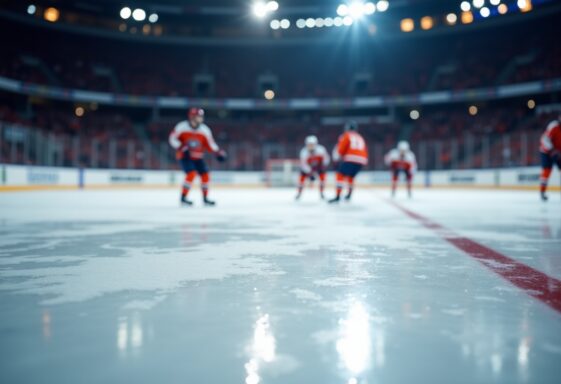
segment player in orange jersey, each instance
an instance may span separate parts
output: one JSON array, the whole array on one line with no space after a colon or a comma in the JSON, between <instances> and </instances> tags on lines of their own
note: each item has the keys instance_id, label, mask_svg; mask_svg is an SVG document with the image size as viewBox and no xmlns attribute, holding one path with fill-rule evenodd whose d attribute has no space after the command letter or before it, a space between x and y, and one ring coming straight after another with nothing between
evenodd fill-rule
<instances>
[{"instance_id":1,"label":"player in orange jersey","mask_svg":"<svg viewBox=\"0 0 561 384\"><path fill-rule=\"evenodd\" d=\"M186 175L181 194L181 204L186 205L194 204L188 199L188 195L197 173L200 174L204 205L211 206L216 203L208 198L209 184L209 171L204 159L205 152L214 153L218 160L222 162L226 160L226 152L220 149L214 140L211 130L204 122L204 110L197 108L191 108L188 112L188 120L178 123L169 136L169 143L176 151L176 157Z\"/></svg>"},{"instance_id":2,"label":"player in orange jersey","mask_svg":"<svg viewBox=\"0 0 561 384\"><path fill-rule=\"evenodd\" d=\"M333 160L340 162L336 177L336 196L328 203L335 203L339 202L343 187L346 181L348 188L348 192L344 199L350 200L353 192L354 179L363 167L368 164L368 150L364 138L358 132L358 123L351 121L345 125L344 132L339 138L338 142L333 151Z\"/></svg>"},{"instance_id":3,"label":"player in orange jersey","mask_svg":"<svg viewBox=\"0 0 561 384\"><path fill-rule=\"evenodd\" d=\"M317 137L312 135L307 137L305 141L306 146L300 151L300 165L301 171L296 199L298 200L301 196L307 178L313 182L317 176L319 179L320 197L324 200L324 192L326 173L326 169L330 162L330 157L325 148L325 147L319 144Z\"/></svg>"},{"instance_id":4,"label":"player in orange jersey","mask_svg":"<svg viewBox=\"0 0 561 384\"><path fill-rule=\"evenodd\" d=\"M549 123L544 133L541 138L540 145L542 168L540 183L540 193L543 201L547 201L548 198L546 194L548 181L552 171L553 166L556 165L561 172L561 115L558 120L555 120Z\"/></svg>"}]
</instances>

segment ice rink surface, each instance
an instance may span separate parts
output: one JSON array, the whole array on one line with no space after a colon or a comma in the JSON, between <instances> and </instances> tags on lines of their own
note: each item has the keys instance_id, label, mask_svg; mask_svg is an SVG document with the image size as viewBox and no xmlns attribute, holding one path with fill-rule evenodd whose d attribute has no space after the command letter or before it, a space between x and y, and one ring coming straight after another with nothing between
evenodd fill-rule
<instances>
[{"instance_id":1,"label":"ice rink surface","mask_svg":"<svg viewBox=\"0 0 561 384\"><path fill-rule=\"evenodd\" d=\"M0 383L248 383L394 384L399 383L522 383L557 384L561 382L561 311L553 302L561 296L561 197L552 191L550 201L543 205L535 192L419 190L411 201L400 195L391 203L386 190L357 190L354 201L331 207L319 200L316 191L306 190L302 202L293 202L294 190L212 190L219 206L210 209L200 206L199 191L194 191L195 208L179 208L176 190L73 191L2 193L0 197ZM442 231L451 231L531 269L489 260L482 262L443 238ZM510 277L550 292L520 288L496 271L509 270ZM404 209L444 226L438 229L408 215ZM547 276L544 281L523 275L530 269Z\"/></svg>"}]
</instances>

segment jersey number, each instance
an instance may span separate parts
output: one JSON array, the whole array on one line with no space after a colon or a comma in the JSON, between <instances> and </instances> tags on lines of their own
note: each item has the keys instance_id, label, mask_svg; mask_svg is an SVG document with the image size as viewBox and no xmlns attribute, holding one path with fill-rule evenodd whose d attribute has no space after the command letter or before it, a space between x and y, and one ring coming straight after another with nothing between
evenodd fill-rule
<instances>
[{"instance_id":1,"label":"jersey number","mask_svg":"<svg viewBox=\"0 0 561 384\"><path fill-rule=\"evenodd\" d=\"M359 136L353 135L351 136L350 137L350 148L354 150L364 150L365 148L365 142L363 138Z\"/></svg>"}]
</instances>

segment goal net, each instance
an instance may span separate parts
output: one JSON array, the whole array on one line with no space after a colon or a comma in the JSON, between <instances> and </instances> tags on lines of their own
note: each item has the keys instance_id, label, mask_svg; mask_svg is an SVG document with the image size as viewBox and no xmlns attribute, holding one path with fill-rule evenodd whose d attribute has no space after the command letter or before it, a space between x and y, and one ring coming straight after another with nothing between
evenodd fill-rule
<instances>
[{"instance_id":1,"label":"goal net","mask_svg":"<svg viewBox=\"0 0 561 384\"><path fill-rule=\"evenodd\" d=\"M266 161L265 180L268 187L292 187L297 185L300 172L300 162L296 159L270 159Z\"/></svg>"}]
</instances>

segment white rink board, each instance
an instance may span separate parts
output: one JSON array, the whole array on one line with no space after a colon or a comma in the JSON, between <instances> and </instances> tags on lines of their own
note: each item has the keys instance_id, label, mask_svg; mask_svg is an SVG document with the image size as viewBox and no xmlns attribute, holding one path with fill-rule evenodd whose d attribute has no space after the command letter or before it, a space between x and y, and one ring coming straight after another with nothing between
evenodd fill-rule
<instances>
[{"instance_id":1,"label":"white rink board","mask_svg":"<svg viewBox=\"0 0 561 384\"><path fill-rule=\"evenodd\" d=\"M29 166L9 165L5 166L1 165L2 168L6 168L1 171L3 175L1 185L14 186L52 185L57 186L65 185L70 186L79 186L79 172L77 169L69 168L48 167L38 166Z\"/></svg>"},{"instance_id":2,"label":"white rink board","mask_svg":"<svg viewBox=\"0 0 561 384\"><path fill-rule=\"evenodd\" d=\"M158 170L86 169L12 165L0 165L0 186L15 187L50 186L68 187L133 186L179 186L183 181L184 175L181 171ZM413 183L418 186L473 187L531 187L539 185L540 167L522 167L503 169L423 171L416 172ZM211 175L211 183L217 185L224 185L265 186L265 172L213 171ZM385 186L389 184L391 176L390 171L372 171L360 173L356 179L356 184L366 186ZM550 180L550 185L559 187L561 183L559 172L555 169ZM329 172L328 177L328 183L333 184L335 177L334 172Z\"/></svg>"}]
</instances>

